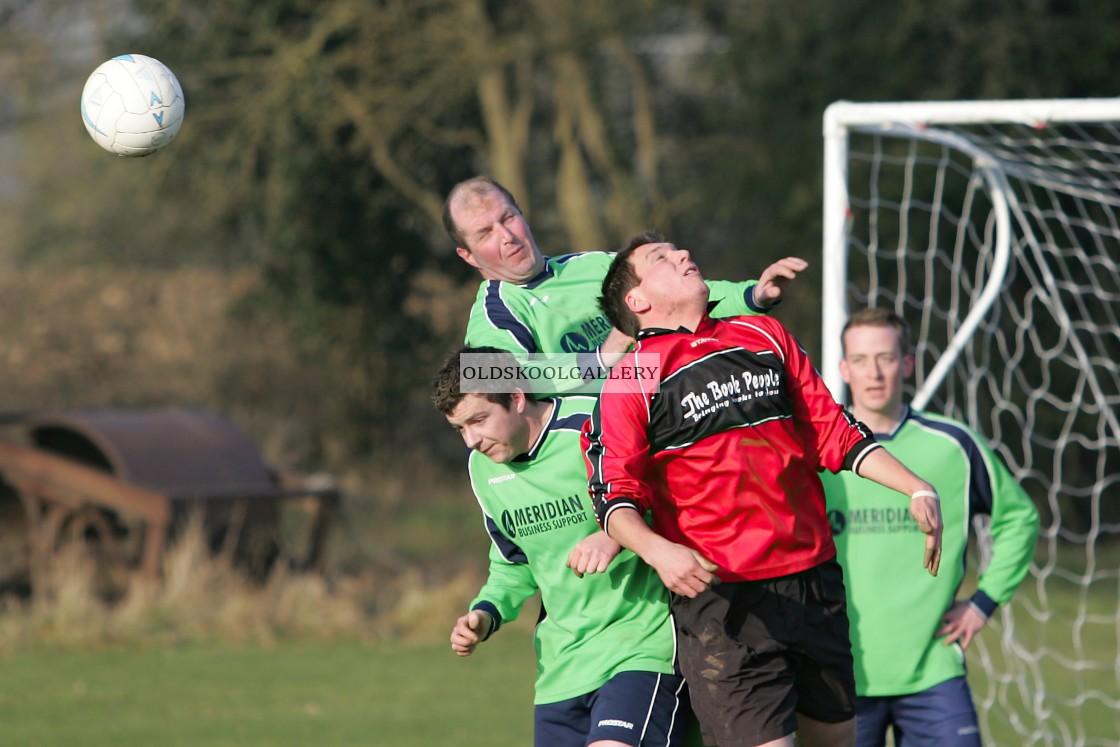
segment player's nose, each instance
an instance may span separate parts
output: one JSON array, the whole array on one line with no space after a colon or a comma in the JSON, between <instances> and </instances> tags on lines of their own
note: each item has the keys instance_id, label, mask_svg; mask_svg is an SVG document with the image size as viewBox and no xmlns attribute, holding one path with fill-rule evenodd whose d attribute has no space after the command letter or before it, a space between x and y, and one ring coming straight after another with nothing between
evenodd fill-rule
<instances>
[{"instance_id":1,"label":"player's nose","mask_svg":"<svg viewBox=\"0 0 1120 747\"><path fill-rule=\"evenodd\" d=\"M477 450L482 440L474 434L472 430L464 426L460 432L465 443L471 450Z\"/></svg>"},{"instance_id":2,"label":"player's nose","mask_svg":"<svg viewBox=\"0 0 1120 747\"><path fill-rule=\"evenodd\" d=\"M499 221L496 225L496 230L498 234L504 242L510 242L514 239L514 235L512 232L503 222Z\"/></svg>"}]
</instances>

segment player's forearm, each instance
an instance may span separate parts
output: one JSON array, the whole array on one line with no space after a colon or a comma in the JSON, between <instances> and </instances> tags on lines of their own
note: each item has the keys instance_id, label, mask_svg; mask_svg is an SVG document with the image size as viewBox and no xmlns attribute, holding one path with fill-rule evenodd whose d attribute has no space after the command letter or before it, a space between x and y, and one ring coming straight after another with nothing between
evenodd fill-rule
<instances>
[{"instance_id":1,"label":"player's forearm","mask_svg":"<svg viewBox=\"0 0 1120 747\"><path fill-rule=\"evenodd\" d=\"M666 541L652 530L637 510L625 505L610 512L606 530L608 535L622 546L632 551L648 563L651 556L655 554L657 547Z\"/></svg>"},{"instance_id":2,"label":"player's forearm","mask_svg":"<svg viewBox=\"0 0 1120 747\"><path fill-rule=\"evenodd\" d=\"M1038 540L1040 523L1038 512L1025 494L1017 490L1011 495L1004 493L996 494L989 531L992 539L990 560L980 579L979 587L997 603L1006 603L1011 599L1016 588L1029 573Z\"/></svg>"},{"instance_id":3,"label":"player's forearm","mask_svg":"<svg viewBox=\"0 0 1120 747\"><path fill-rule=\"evenodd\" d=\"M919 491L935 491L931 484L914 473L899 461L884 448L877 448L865 456L859 466L858 474L863 477L895 490L908 497Z\"/></svg>"},{"instance_id":4,"label":"player's forearm","mask_svg":"<svg viewBox=\"0 0 1120 747\"><path fill-rule=\"evenodd\" d=\"M491 558L489 573L486 581L470 605L472 609L481 609L491 615L495 630L506 622L517 619L525 603L538 592L538 585L528 563L511 563L498 559L500 555L496 545L492 545L490 550ZM512 542L507 538L505 542Z\"/></svg>"}]
</instances>

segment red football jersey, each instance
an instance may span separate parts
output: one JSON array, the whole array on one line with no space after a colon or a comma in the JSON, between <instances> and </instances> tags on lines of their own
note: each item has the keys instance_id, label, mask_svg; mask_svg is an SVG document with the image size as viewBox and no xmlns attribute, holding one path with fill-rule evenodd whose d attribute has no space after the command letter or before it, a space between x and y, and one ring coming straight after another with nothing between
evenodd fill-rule
<instances>
[{"instance_id":1,"label":"red football jersey","mask_svg":"<svg viewBox=\"0 0 1120 747\"><path fill-rule=\"evenodd\" d=\"M737 317L726 321L705 317L696 331L647 329L640 333L635 349L615 368L604 387L592 419L584 426L583 441L591 491L601 525L607 528L612 510L624 505L652 513L653 529L669 540L693 548L719 566L718 576L725 581L749 581L785 576L814 566L836 555L818 471L855 469L861 459L878 446L870 431L836 402L802 348L781 324L770 317ZM630 374L649 370L658 363L659 375L653 379Z\"/></svg>"}]
</instances>

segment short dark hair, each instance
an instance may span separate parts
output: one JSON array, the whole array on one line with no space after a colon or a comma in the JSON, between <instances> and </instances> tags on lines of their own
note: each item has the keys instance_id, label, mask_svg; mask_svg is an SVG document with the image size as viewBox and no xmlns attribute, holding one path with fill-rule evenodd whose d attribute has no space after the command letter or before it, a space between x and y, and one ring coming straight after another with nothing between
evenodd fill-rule
<instances>
[{"instance_id":1,"label":"short dark hair","mask_svg":"<svg viewBox=\"0 0 1120 747\"><path fill-rule=\"evenodd\" d=\"M640 327L640 323L636 315L628 309L626 302L626 294L641 282L629 258L636 249L647 244L666 242L665 236L654 230L646 230L631 237L616 254L609 267L603 281L599 301L600 308L614 327L631 337L636 337Z\"/></svg>"},{"instance_id":2,"label":"short dark hair","mask_svg":"<svg viewBox=\"0 0 1120 747\"><path fill-rule=\"evenodd\" d=\"M491 191L496 191L505 197L511 206L520 214L522 212L512 194L496 180L488 176L476 176L458 183L450 191L444 203L442 215L443 226L456 247L468 248L464 237L452 218L451 209L452 202L460 193L466 191L479 198Z\"/></svg>"},{"instance_id":3,"label":"short dark hair","mask_svg":"<svg viewBox=\"0 0 1120 747\"><path fill-rule=\"evenodd\" d=\"M880 327L892 327L897 331L902 354L908 356L911 352L910 329L908 324L900 315L888 309L873 307L869 307L858 311L852 314L844 326L841 333L842 353L846 355L845 342L846 333L850 328L863 326Z\"/></svg>"},{"instance_id":4,"label":"short dark hair","mask_svg":"<svg viewBox=\"0 0 1120 747\"><path fill-rule=\"evenodd\" d=\"M464 346L448 357L437 374L433 383L432 401L436 408L445 416L449 416L469 392L465 393L461 390L462 365L460 357L464 354L489 354L497 356L501 359L500 366L518 365L513 353L492 347L481 347ZM478 391L487 400L500 405L507 410L511 407L513 394L509 391ZM534 399L533 395L526 391L526 398ZM514 386L519 382L513 381ZM508 385L512 382L504 382Z\"/></svg>"}]
</instances>

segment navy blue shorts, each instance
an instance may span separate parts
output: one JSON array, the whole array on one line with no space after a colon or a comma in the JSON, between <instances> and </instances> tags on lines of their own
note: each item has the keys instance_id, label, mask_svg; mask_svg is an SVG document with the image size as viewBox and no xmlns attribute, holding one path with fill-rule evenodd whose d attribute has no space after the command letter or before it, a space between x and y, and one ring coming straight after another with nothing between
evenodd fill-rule
<instances>
[{"instance_id":1,"label":"navy blue shorts","mask_svg":"<svg viewBox=\"0 0 1120 747\"><path fill-rule=\"evenodd\" d=\"M672 607L677 627L681 667L689 683L692 704L707 744L760 744L792 734L797 728L797 713L829 724L847 722L855 716L855 684L842 568L833 559L805 571L769 580L720 584L693 598L673 595Z\"/></svg>"},{"instance_id":2,"label":"navy blue shorts","mask_svg":"<svg viewBox=\"0 0 1120 747\"><path fill-rule=\"evenodd\" d=\"M594 692L563 701L535 706L534 723L534 747L582 747L598 740L615 740L634 747L681 747L689 719L688 701L682 676L636 671L619 673Z\"/></svg>"},{"instance_id":3,"label":"navy blue shorts","mask_svg":"<svg viewBox=\"0 0 1120 747\"><path fill-rule=\"evenodd\" d=\"M948 680L919 693L888 697L858 697L857 702L857 747L884 747L887 730L892 729L896 747L981 747L979 726L969 687L964 676Z\"/></svg>"}]
</instances>

